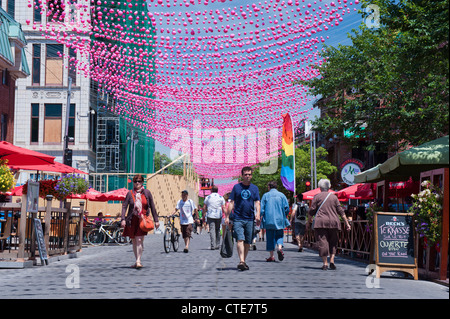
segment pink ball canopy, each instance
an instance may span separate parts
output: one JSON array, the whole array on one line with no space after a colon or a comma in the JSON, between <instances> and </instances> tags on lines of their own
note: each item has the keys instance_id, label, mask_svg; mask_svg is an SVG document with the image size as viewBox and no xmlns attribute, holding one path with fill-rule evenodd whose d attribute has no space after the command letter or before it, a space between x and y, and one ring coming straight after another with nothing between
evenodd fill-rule
<instances>
[{"instance_id":1,"label":"pink ball canopy","mask_svg":"<svg viewBox=\"0 0 450 319\"><path fill-rule=\"evenodd\" d=\"M280 151L281 141L282 114L289 113L296 126L306 119L312 106L308 88L295 82L321 76L316 68L325 62L319 53L330 29L336 27L358 2L345 0L330 1L282 0L247 1L227 0L93 0L63 1L57 0L29 1L29 6L46 15L46 24L33 23L33 28L40 31L48 38L64 44L78 53L77 58L70 57L70 67L98 82L99 90L110 94L115 100L110 110L127 119L131 124L140 128L149 136L170 147L189 154L198 174L220 179L227 179L239 175L241 167L265 161Z\"/></svg>"}]
</instances>

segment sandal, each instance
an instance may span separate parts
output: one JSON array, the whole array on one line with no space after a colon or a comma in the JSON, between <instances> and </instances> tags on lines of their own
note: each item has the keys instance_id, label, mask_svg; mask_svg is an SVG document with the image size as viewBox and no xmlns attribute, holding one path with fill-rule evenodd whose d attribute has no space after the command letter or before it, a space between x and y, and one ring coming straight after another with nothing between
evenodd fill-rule
<instances>
[{"instance_id":1,"label":"sandal","mask_svg":"<svg viewBox=\"0 0 450 319\"><path fill-rule=\"evenodd\" d=\"M278 256L278 260L281 261L284 259L284 254L282 250L280 248L277 252Z\"/></svg>"},{"instance_id":2,"label":"sandal","mask_svg":"<svg viewBox=\"0 0 450 319\"><path fill-rule=\"evenodd\" d=\"M270 257L266 259L266 262L275 262L275 258L274 257Z\"/></svg>"},{"instance_id":3,"label":"sandal","mask_svg":"<svg viewBox=\"0 0 450 319\"><path fill-rule=\"evenodd\" d=\"M249 269L247 265L243 262L240 262L237 267L238 269L242 271L247 270Z\"/></svg>"}]
</instances>

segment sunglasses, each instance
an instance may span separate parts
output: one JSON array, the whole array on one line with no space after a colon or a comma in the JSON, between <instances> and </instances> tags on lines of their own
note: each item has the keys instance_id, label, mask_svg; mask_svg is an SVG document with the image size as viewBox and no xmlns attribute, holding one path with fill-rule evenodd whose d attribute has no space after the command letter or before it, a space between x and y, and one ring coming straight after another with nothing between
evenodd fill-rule
<instances>
[{"instance_id":1,"label":"sunglasses","mask_svg":"<svg viewBox=\"0 0 450 319\"><path fill-rule=\"evenodd\" d=\"M243 176L252 176L252 174L250 173L246 174L243 174Z\"/></svg>"},{"instance_id":2,"label":"sunglasses","mask_svg":"<svg viewBox=\"0 0 450 319\"><path fill-rule=\"evenodd\" d=\"M144 181L140 180L136 180L136 181L133 182L135 183L142 183Z\"/></svg>"}]
</instances>

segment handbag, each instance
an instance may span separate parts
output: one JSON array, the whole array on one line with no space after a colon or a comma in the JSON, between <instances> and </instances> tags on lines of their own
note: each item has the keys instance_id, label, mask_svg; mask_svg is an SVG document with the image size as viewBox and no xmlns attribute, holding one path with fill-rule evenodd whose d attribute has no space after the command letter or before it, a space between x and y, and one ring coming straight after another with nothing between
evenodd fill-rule
<instances>
[{"instance_id":1,"label":"handbag","mask_svg":"<svg viewBox=\"0 0 450 319\"><path fill-rule=\"evenodd\" d=\"M324 201L322 202L317 211L316 214L317 216L317 214L320 210L322 206L326 201L331 194L332 193L328 193L328 194ZM311 229L314 229L315 221L315 217L312 222Z\"/></svg>"},{"instance_id":2,"label":"handbag","mask_svg":"<svg viewBox=\"0 0 450 319\"><path fill-rule=\"evenodd\" d=\"M143 214L139 225L140 229L145 232L148 232L154 229L154 224L152 218L148 215Z\"/></svg>"},{"instance_id":3,"label":"handbag","mask_svg":"<svg viewBox=\"0 0 450 319\"><path fill-rule=\"evenodd\" d=\"M229 228L227 226L225 233L225 235L223 239L220 251L220 254L222 258L228 258L232 257L233 253L233 246L234 244L231 232Z\"/></svg>"},{"instance_id":4,"label":"handbag","mask_svg":"<svg viewBox=\"0 0 450 319\"><path fill-rule=\"evenodd\" d=\"M147 232L148 232L154 229L154 224L152 219L150 216L150 215L143 214L141 213L142 218L140 219L139 226L142 231ZM134 194L131 190L130 192L133 198L134 202L136 202L136 199Z\"/></svg>"}]
</instances>

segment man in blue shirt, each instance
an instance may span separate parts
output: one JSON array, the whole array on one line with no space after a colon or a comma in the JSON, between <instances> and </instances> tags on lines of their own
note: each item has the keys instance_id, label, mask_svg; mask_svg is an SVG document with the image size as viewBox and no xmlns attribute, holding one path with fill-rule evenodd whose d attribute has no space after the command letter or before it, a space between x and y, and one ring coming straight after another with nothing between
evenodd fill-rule
<instances>
[{"instance_id":1,"label":"man in blue shirt","mask_svg":"<svg viewBox=\"0 0 450 319\"><path fill-rule=\"evenodd\" d=\"M237 241L237 250L240 261L237 268L241 270L248 270L249 268L245 261L253 238L254 222L256 219L256 224L260 225L260 201L259 190L257 186L251 183L252 175L252 168L247 166L241 170L242 182L237 184L234 186L230 195L230 204L229 204L225 220L226 225L228 225L230 214L234 208L233 219L233 229L235 237Z\"/></svg>"}]
</instances>

